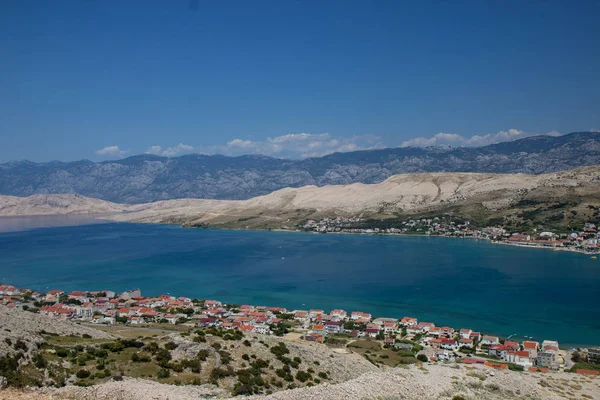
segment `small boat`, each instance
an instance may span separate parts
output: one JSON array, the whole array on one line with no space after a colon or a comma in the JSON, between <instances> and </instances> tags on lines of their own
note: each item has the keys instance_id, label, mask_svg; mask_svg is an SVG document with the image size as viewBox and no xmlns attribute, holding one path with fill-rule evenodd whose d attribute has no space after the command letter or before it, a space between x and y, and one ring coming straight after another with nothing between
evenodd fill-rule
<instances>
[{"instance_id":1,"label":"small boat","mask_svg":"<svg viewBox=\"0 0 600 400\"><path fill-rule=\"evenodd\" d=\"M594 259L597 259L597 256L593 256L590 258Z\"/></svg>"}]
</instances>

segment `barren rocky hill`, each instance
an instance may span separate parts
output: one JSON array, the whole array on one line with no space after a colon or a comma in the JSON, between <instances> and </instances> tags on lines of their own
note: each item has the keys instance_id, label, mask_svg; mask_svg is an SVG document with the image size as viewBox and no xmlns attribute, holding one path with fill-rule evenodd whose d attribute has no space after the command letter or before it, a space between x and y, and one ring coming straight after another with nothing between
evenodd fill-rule
<instances>
[{"instance_id":1,"label":"barren rocky hill","mask_svg":"<svg viewBox=\"0 0 600 400\"><path fill-rule=\"evenodd\" d=\"M125 207L119 204L109 202L101 200L89 198L77 195L61 194L53 195L34 195L27 197L0 196L0 216L44 215L79 214L95 214L112 213L124 211Z\"/></svg>"},{"instance_id":2,"label":"barren rocky hill","mask_svg":"<svg viewBox=\"0 0 600 400\"><path fill-rule=\"evenodd\" d=\"M92 338L103 339L110 339L112 336L100 330L93 329L66 321L62 321L42 315L9 308L0 304L0 355L12 354L17 350L15 346L18 341L22 341L27 348L25 351L29 354L33 351L37 350L37 347L43 343L42 333L53 334L63 336L77 336L88 335Z\"/></svg>"},{"instance_id":3,"label":"barren rocky hill","mask_svg":"<svg viewBox=\"0 0 600 400\"><path fill-rule=\"evenodd\" d=\"M585 218L588 211L593 212L600 201L600 167L593 166L543 175L508 174L444 173L407 174L393 176L380 183L372 184L331 185L322 187L310 186L299 188L286 188L267 195L245 200L213 200L191 199L172 200L138 205L122 205L74 195L38 195L26 198L0 197L0 215L15 215L81 213L112 213L104 217L118 221L170 223L179 223L189 226L211 225L216 226L261 228L276 228L319 216L352 215L362 214L367 217L386 218L436 212L451 212L476 218L488 218L499 215L515 217L522 211L524 206L532 206L539 211L547 206L567 224L569 218Z\"/></svg>"},{"instance_id":4,"label":"barren rocky hill","mask_svg":"<svg viewBox=\"0 0 600 400\"><path fill-rule=\"evenodd\" d=\"M593 399L600 397L600 383L598 377L586 377L572 373L559 372L548 374L533 372L498 371L482 366L446 365L436 365L412 366L404 368L391 368L385 371L367 373L342 383L332 384L327 383L316 386L282 391L267 395L248 396L248 400L328 400L361 399L449 400L456 398L472 400L483 399L490 400L513 399L554 400L578 398ZM0 397L9 400L41 399L46 400L64 399L77 400L144 400L148 399L163 400L171 399L184 400L203 398L223 398L223 393L203 387L187 386L173 386L140 379L127 379L119 382L113 381L85 388L71 386L59 389L17 390L0 390Z\"/></svg>"}]
</instances>

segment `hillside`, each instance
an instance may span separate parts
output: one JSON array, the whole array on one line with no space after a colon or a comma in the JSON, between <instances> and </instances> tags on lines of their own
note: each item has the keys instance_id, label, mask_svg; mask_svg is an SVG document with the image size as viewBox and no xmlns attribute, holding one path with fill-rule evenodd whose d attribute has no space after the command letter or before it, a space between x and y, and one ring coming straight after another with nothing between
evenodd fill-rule
<instances>
[{"instance_id":1,"label":"hillside","mask_svg":"<svg viewBox=\"0 0 600 400\"><path fill-rule=\"evenodd\" d=\"M283 189L267 195L245 200L217 200L187 199L164 201L138 205L115 204L74 195L49 195L24 198L0 197L0 215L22 215L80 213L103 214L105 218L117 221L167 223L177 223L189 226L207 226L257 228L279 228L284 225L291 226L310 218L361 215L365 218L381 219L400 218L417 215L450 214L484 222L493 218L504 218L505 223L544 223L549 220L555 226L579 226L582 221L596 217L600 203L600 167L596 166L542 175L507 174L443 173L408 174L396 175L376 184L331 185L322 187L311 186Z\"/></svg>"},{"instance_id":2,"label":"hillside","mask_svg":"<svg viewBox=\"0 0 600 400\"><path fill-rule=\"evenodd\" d=\"M282 337L195 327L183 324L169 328L155 325L136 327L118 325L113 328L99 325L96 329L0 305L1 340L11 345L0 351L0 363L8 388L0 382L0 398L10 400L41 399L104 400L113 399L146 400L234 398L238 395L255 393L250 399L332 400L353 398L362 399L455 399L459 396L464 399L548 399L581 398L593 399L600 395L598 378L562 371L547 373L525 371L499 370L480 364L467 365L459 362L417 362L415 358L399 356L402 350L384 349L381 341L363 338L352 341L367 346L373 351L363 357L351 345L340 347L334 344L309 343L298 339L301 334L295 333ZM7 368L5 354L17 356L16 371ZM20 348L22 340L28 348L26 353Z\"/></svg>"},{"instance_id":3,"label":"hillside","mask_svg":"<svg viewBox=\"0 0 600 400\"><path fill-rule=\"evenodd\" d=\"M355 183L379 183L395 174L436 172L516 173L543 174L585 166L600 164L600 133L580 132L558 137L538 136L477 148L442 149L438 148L398 148L330 154L326 156L299 160L290 160L261 156L228 157L220 155L204 155L194 154L171 158L148 155L134 156L120 160L96 163L89 161L36 163L25 161L0 164L0 194L23 197L35 194L75 194L120 203L135 204L182 198L225 199L248 199L288 187L339 185Z\"/></svg>"},{"instance_id":4,"label":"hillside","mask_svg":"<svg viewBox=\"0 0 600 400\"><path fill-rule=\"evenodd\" d=\"M121 205L101 200L89 198L77 195L59 195L34 195L23 198L11 196L0 196L0 216L46 215L83 214L95 214L114 213L124 211L125 207Z\"/></svg>"}]
</instances>

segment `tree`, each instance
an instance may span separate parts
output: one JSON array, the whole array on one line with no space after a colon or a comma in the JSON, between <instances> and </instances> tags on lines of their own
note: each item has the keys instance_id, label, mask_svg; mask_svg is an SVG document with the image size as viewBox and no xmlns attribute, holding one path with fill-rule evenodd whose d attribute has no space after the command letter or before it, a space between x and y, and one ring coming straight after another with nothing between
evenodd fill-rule
<instances>
[{"instance_id":1,"label":"tree","mask_svg":"<svg viewBox=\"0 0 600 400\"><path fill-rule=\"evenodd\" d=\"M419 354L418 356L417 354L417 359L422 362L427 362L428 360L427 356L424 354Z\"/></svg>"}]
</instances>

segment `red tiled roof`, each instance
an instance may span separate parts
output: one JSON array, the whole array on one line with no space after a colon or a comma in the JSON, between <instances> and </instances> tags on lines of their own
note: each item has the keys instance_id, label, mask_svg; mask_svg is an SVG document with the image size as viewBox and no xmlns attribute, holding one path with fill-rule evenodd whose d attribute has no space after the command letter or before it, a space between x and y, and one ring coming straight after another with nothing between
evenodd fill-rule
<instances>
[{"instance_id":1,"label":"red tiled roof","mask_svg":"<svg viewBox=\"0 0 600 400\"><path fill-rule=\"evenodd\" d=\"M582 369L578 369L575 371L579 374L590 375L595 376L600 375L600 371Z\"/></svg>"},{"instance_id":2,"label":"red tiled roof","mask_svg":"<svg viewBox=\"0 0 600 400\"><path fill-rule=\"evenodd\" d=\"M529 370L529 371L534 372L548 373L549 371L549 369L545 368L534 367L530 367Z\"/></svg>"},{"instance_id":3,"label":"red tiled roof","mask_svg":"<svg viewBox=\"0 0 600 400\"><path fill-rule=\"evenodd\" d=\"M484 365L485 365L489 367L500 369L507 369L508 367L508 365L507 364L495 363L489 361L485 361Z\"/></svg>"}]
</instances>

